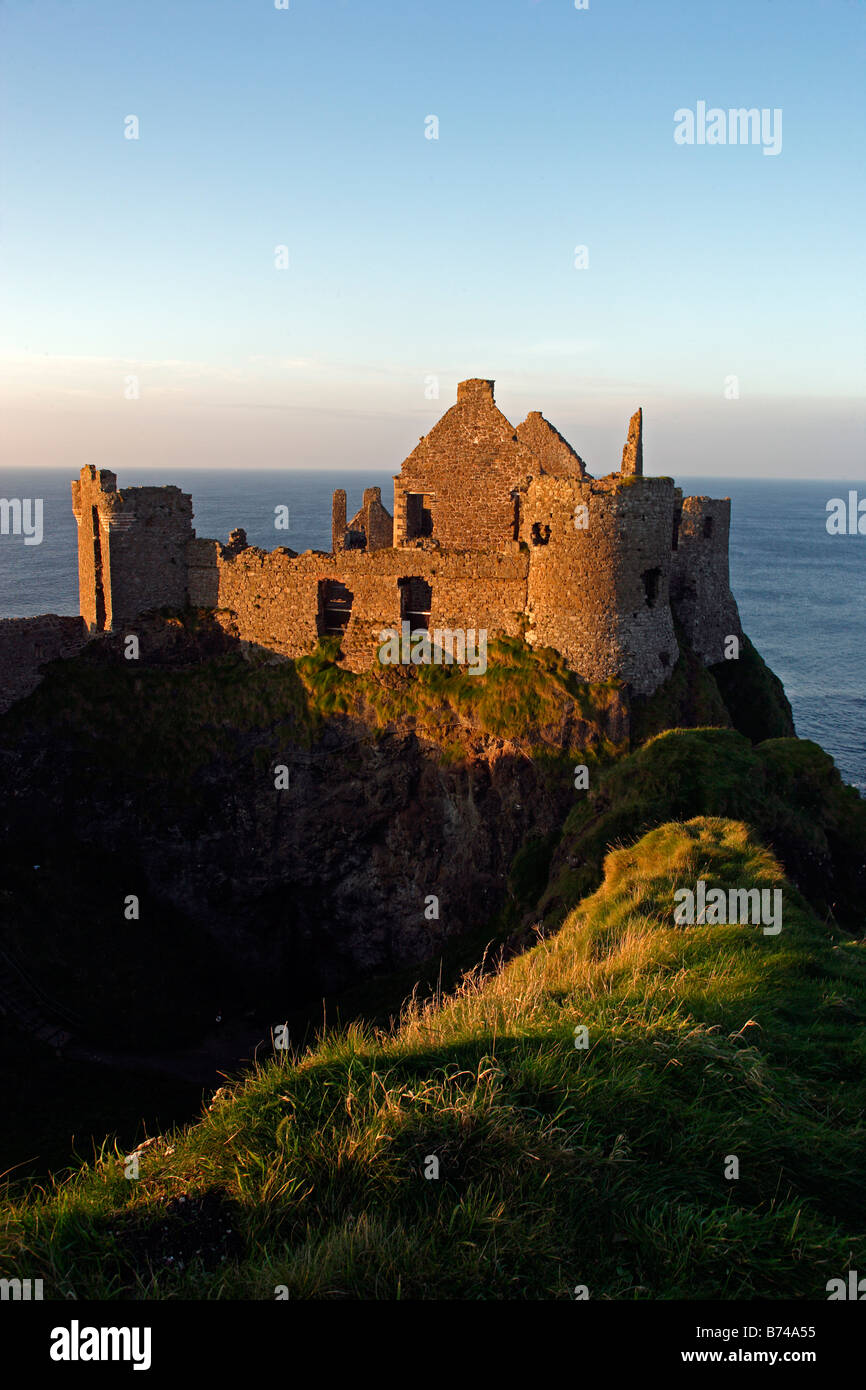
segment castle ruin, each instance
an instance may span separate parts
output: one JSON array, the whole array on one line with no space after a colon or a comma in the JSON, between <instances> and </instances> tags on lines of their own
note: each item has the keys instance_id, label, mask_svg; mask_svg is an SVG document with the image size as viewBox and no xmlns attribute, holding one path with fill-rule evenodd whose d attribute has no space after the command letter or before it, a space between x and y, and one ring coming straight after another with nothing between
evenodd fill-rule
<instances>
[{"instance_id":1,"label":"castle ruin","mask_svg":"<svg viewBox=\"0 0 866 1390\"><path fill-rule=\"evenodd\" d=\"M619 676L638 694L650 694L667 678L678 657L674 615L699 658L708 666L724 659L725 638L742 632L728 577L729 498L684 497L671 478L643 476L642 411L631 418L620 471L596 479L557 430L537 411L514 428L495 404L492 380L474 379L459 383L456 402L420 441L394 479L393 513L387 512L378 487L365 490L361 509L348 520L345 491L333 494L331 551L260 550L237 529L226 543L195 536L191 498L174 486L118 489L114 473L85 466L71 490L77 524L81 613L90 633L124 630L147 608L207 608L233 636L291 658L308 653L322 635L339 635L342 661L356 671L372 664L385 629L486 630L489 637L523 635L530 645L557 648L574 671L590 682Z\"/></svg>"}]
</instances>

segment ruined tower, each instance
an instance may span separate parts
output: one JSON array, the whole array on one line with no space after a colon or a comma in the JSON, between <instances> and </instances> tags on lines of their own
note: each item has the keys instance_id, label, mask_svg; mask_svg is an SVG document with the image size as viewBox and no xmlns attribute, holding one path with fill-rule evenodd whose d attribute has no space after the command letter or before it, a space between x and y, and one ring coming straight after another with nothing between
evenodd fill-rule
<instances>
[{"instance_id":1,"label":"ruined tower","mask_svg":"<svg viewBox=\"0 0 866 1390\"><path fill-rule=\"evenodd\" d=\"M730 636L743 637L737 605L730 588L729 561L730 500L696 496L682 498L679 494L675 519L672 561L671 598L673 608L691 646L704 663L710 665L726 659L725 642Z\"/></svg>"},{"instance_id":2,"label":"ruined tower","mask_svg":"<svg viewBox=\"0 0 866 1390\"><path fill-rule=\"evenodd\" d=\"M118 492L115 473L86 466L81 469L79 480L71 483L73 510L78 527L79 584L81 613L90 631L113 631L133 620L140 612L157 607L183 608L187 601L187 548L194 536L191 498L175 486L131 488Z\"/></svg>"},{"instance_id":3,"label":"ruined tower","mask_svg":"<svg viewBox=\"0 0 866 1390\"><path fill-rule=\"evenodd\" d=\"M344 547L347 527L347 497L345 489L338 489L333 492L332 505L332 548L335 553Z\"/></svg>"},{"instance_id":4,"label":"ruined tower","mask_svg":"<svg viewBox=\"0 0 866 1390\"><path fill-rule=\"evenodd\" d=\"M669 599L674 484L670 478L642 478L626 485L618 473L601 479L535 477L525 492L521 538L529 549L526 611L529 618L527 641L561 651L573 669L589 680L603 680L616 675L629 682L636 693L648 694L666 679L679 656Z\"/></svg>"}]
</instances>

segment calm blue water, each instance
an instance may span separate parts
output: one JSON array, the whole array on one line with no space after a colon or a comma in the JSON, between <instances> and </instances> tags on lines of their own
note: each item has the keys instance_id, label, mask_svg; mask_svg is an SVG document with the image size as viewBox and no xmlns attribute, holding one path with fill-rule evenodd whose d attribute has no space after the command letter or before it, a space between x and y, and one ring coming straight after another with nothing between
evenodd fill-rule
<instances>
[{"instance_id":1,"label":"calm blue water","mask_svg":"<svg viewBox=\"0 0 866 1390\"><path fill-rule=\"evenodd\" d=\"M798 734L814 739L832 755L845 779L866 790L866 536L829 536L825 527L827 499L847 496L852 483L678 478L686 492L732 497L731 579L746 631L784 684L794 710ZM363 487L381 483L384 503L392 505L392 473L273 471L172 470L170 479L153 473L120 481L135 484L175 483L193 495L197 535L226 539L233 526L244 526L250 542L269 549L283 543L294 549L330 549L331 494L336 487L346 487L350 517L360 505ZM24 471L0 470L0 497L43 497L45 534L41 545L25 546L22 537L0 535L0 616L27 616L45 612L73 614L78 612L76 541L67 470ZM275 531L275 507L289 506L289 531Z\"/></svg>"}]
</instances>

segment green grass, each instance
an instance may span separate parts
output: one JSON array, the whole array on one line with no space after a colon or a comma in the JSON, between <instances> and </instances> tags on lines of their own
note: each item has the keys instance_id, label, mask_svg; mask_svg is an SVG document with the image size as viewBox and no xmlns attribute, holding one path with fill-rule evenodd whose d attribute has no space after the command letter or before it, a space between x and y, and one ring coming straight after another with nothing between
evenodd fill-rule
<instances>
[{"instance_id":1,"label":"green grass","mask_svg":"<svg viewBox=\"0 0 866 1390\"><path fill-rule=\"evenodd\" d=\"M732 729L670 729L594 776L567 817L552 864L550 881L538 911L549 923L558 923L575 901L598 886L606 852L666 820L703 815L731 817L746 822L781 859L787 871L821 916L831 916L851 930L862 931L862 905L866 891L866 802L843 782L830 757L813 742L793 738L773 739L753 747L748 738Z\"/></svg>"},{"instance_id":2,"label":"green grass","mask_svg":"<svg viewBox=\"0 0 866 1390\"><path fill-rule=\"evenodd\" d=\"M534 651L518 638L490 642L486 674L473 676L458 666L378 667L356 674L337 664L338 642L324 638L310 655L291 662L257 652L225 652L178 666L114 661L97 645L75 660L52 663L40 687L3 716L3 741L13 745L37 727L43 739L57 739L82 777L123 776L153 791L154 816L160 818L165 782L195 810L208 809L211 770L230 761L271 760L292 747L310 748L332 718L343 716L362 722L373 737L397 726L409 726L452 759L468 756L479 735L516 740L524 751L557 756L584 747L607 759L625 747L621 682L581 683L553 649ZM193 633L195 614L187 615Z\"/></svg>"},{"instance_id":3,"label":"green grass","mask_svg":"<svg viewBox=\"0 0 866 1390\"><path fill-rule=\"evenodd\" d=\"M113 1153L67 1180L27 1194L11 1190L3 1211L0 1258L3 1274L44 1278L46 1297L271 1298L280 1284L295 1298L568 1298L580 1283L596 1298L823 1298L826 1281L866 1262L864 1168L866 965L863 948L820 922L784 877L779 863L742 822L707 816L662 825L607 857L603 884L570 913L561 931L485 979L476 971L453 997L408 1006L398 1028L381 1032L358 1026L327 1036L302 1055L278 1059L221 1093L199 1123L159 1139L142 1153L139 1180L128 1181ZM673 892L700 876L717 886L782 886L785 926L776 938L750 926L681 928L673 924ZM726 1155L740 1158L739 1181L723 1178ZM422 1176L430 1155L440 1159L439 1180ZM588 1027L589 1049L574 1048L574 1029Z\"/></svg>"},{"instance_id":4,"label":"green grass","mask_svg":"<svg viewBox=\"0 0 866 1390\"><path fill-rule=\"evenodd\" d=\"M539 752L591 745L607 756L620 749L607 735L607 725L621 698L622 682L615 680L594 684L580 681L554 649L532 649L519 638L502 638L489 642L487 671L477 676L456 665L422 665L414 668L374 665L366 672L354 673L336 664L339 643L325 638L311 655L297 660L295 667L314 709L321 714L354 716L378 728L411 720L419 734L453 749L455 732L469 736L485 735L515 739Z\"/></svg>"}]
</instances>

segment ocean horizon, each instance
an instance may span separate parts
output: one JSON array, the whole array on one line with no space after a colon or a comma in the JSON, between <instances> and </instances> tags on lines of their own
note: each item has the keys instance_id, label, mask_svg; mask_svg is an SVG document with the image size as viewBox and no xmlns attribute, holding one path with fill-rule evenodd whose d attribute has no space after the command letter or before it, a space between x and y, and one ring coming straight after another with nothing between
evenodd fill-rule
<instances>
[{"instance_id":1,"label":"ocean horizon","mask_svg":"<svg viewBox=\"0 0 866 1390\"><path fill-rule=\"evenodd\" d=\"M798 735L818 742L834 759L844 779L866 793L866 684L863 679L866 600L865 537L827 533L827 502L859 488L855 480L786 480L683 476L676 480L686 493L732 498L730 557L731 583L745 630L765 660L782 681L792 705ZM234 527L244 527L249 543L267 549L284 544L297 551L331 549L331 495L338 486L347 489L349 516L360 507L364 487L381 485L384 504L391 509L393 473L352 470L236 470L200 466L173 470L168 478L155 468L120 477L127 486L173 483L192 494L196 534L225 541ZM23 536L0 535L0 618L26 617L44 613L78 614L77 539L71 508L70 469L0 469L0 497L43 499L43 537L40 544L27 545ZM275 529L276 508L288 507L289 529Z\"/></svg>"}]
</instances>

